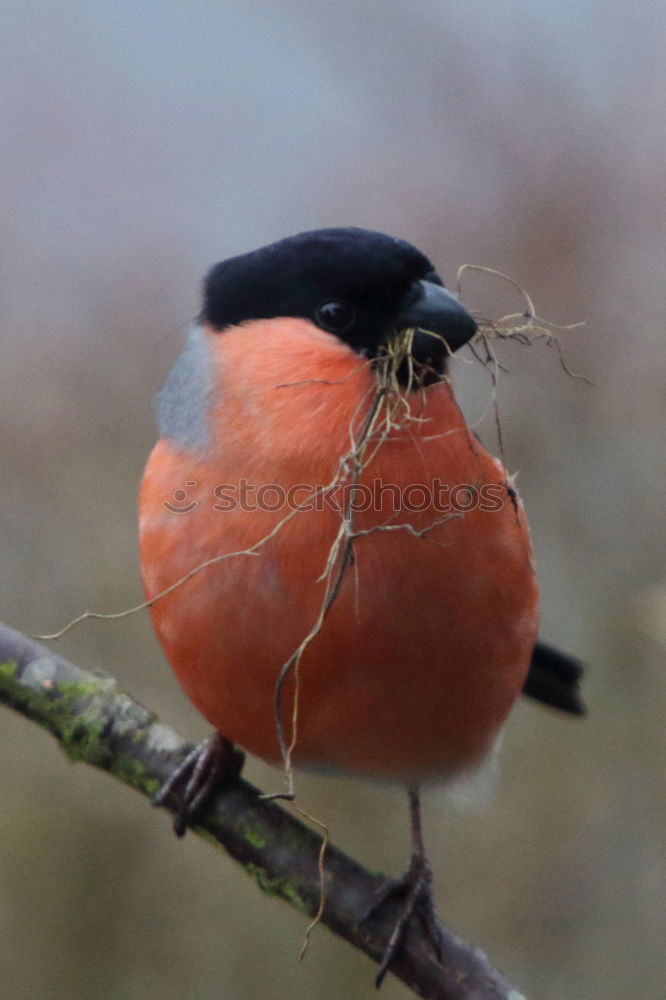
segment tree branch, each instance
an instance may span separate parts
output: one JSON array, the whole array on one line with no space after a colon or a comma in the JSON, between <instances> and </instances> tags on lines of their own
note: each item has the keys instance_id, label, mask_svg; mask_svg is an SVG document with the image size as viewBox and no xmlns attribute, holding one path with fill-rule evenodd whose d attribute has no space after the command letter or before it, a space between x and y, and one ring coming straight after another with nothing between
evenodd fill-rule
<instances>
[{"instance_id":1,"label":"tree branch","mask_svg":"<svg viewBox=\"0 0 666 1000\"><path fill-rule=\"evenodd\" d=\"M87 672L10 628L0 625L0 701L52 732L72 761L83 761L107 771L147 796L153 796L192 746L118 688L116 681L106 674ZM319 906L318 856L321 837L272 801L261 800L259 790L242 780L220 792L194 833L221 846L252 875L262 890L281 898L312 917ZM439 964L413 922L390 970L419 995L430 1000L524 1000L490 964L483 953L445 930L444 962ZM383 881L330 844L325 854L326 900L322 923L376 961L380 961L395 915L388 905L381 913L364 923L363 916Z\"/></svg>"}]
</instances>

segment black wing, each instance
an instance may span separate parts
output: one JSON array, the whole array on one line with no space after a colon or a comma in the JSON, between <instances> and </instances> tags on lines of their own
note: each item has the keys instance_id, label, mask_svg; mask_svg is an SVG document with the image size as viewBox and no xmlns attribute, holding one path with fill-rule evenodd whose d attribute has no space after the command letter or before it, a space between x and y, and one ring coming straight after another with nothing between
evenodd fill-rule
<instances>
[{"instance_id":1,"label":"black wing","mask_svg":"<svg viewBox=\"0 0 666 1000\"><path fill-rule=\"evenodd\" d=\"M586 708L580 693L580 682L584 672L583 665L576 659L560 652L552 647L538 641L534 648L530 668L523 689L525 695L544 704L575 715L582 715L586 713Z\"/></svg>"}]
</instances>

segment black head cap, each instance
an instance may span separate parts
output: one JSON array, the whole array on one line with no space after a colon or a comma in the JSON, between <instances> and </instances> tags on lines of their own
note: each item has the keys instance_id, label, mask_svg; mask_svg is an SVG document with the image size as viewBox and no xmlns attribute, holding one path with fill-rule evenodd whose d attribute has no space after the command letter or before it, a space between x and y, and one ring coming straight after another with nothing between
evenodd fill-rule
<instances>
[{"instance_id":1,"label":"black head cap","mask_svg":"<svg viewBox=\"0 0 666 1000\"><path fill-rule=\"evenodd\" d=\"M452 351L471 337L476 328L473 320L444 289L429 259L409 243L377 232L352 227L325 229L302 233L215 265L205 280L202 320L218 330L247 320L291 316L305 318L336 335L356 351L373 357L396 329L422 324L446 338ZM427 351L439 359L438 370L442 369L446 353L445 346L430 336ZM443 306L448 316L443 330L441 313Z\"/></svg>"}]
</instances>

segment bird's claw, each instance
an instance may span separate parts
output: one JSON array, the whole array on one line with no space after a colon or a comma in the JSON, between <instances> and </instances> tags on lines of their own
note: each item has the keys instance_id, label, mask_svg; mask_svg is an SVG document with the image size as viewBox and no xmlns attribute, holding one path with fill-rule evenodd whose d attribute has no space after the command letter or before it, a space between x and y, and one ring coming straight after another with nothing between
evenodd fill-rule
<instances>
[{"instance_id":1,"label":"bird's claw","mask_svg":"<svg viewBox=\"0 0 666 1000\"><path fill-rule=\"evenodd\" d=\"M426 858L413 854L407 871L401 879L387 878L379 889L364 915L363 922L372 918L393 898L397 897L402 900L399 911L383 955L375 980L375 986L379 988L402 942L410 918L415 914L421 921L425 934L432 945L438 960L442 961L444 940L442 929L437 917L434 899L431 868Z\"/></svg>"},{"instance_id":2,"label":"bird's claw","mask_svg":"<svg viewBox=\"0 0 666 1000\"><path fill-rule=\"evenodd\" d=\"M244 764L244 755L241 750L218 733L214 732L194 748L173 771L151 802L155 806L163 806L172 798L176 808L173 824L176 835L182 837L188 828L200 817L216 790L237 780Z\"/></svg>"}]
</instances>

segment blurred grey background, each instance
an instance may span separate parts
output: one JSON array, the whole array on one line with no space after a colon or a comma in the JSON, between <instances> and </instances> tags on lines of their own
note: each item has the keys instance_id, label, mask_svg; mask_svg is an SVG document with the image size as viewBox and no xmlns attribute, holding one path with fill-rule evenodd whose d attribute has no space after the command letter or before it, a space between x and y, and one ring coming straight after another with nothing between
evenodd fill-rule
<instances>
[{"instance_id":1,"label":"blurred grey background","mask_svg":"<svg viewBox=\"0 0 666 1000\"><path fill-rule=\"evenodd\" d=\"M666 592L664 545L666 114L666 7L643 0L448 3L443 0L285 1L1 2L0 7L0 268L2 543L1 619L31 634L58 627L85 608L118 610L139 600L134 495L154 435L152 398L179 350L187 323L197 310L200 279L210 263L302 229L353 223L409 238L432 257L451 286L462 262L498 267L528 287L541 314L562 324L585 319L586 329L563 335L568 364L594 381L593 388L566 376L548 347L503 346L499 398L508 467L517 472L531 523L543 594L543 637L587 659L590 718L582 723L520 704L506 733L498 794L478 810L455 810L438 791L428 794L425 816L440 908L447 921L476 943L531 997L660 1000L664 996ZM266 899L231 862L191 836L177 843L165 815L108 777L68 763L45 733L4 709L0 713L0 995L18 1000L130 1000L157 995L165 1000L329 1000L373 996L371 964L320 930L303 964L297 962L305 921L282 904ZM181 694L142 615L114 623L88 622L58 644L59 651L85 666L101 666L187 736L199 738L207 728ZM407 816L401 791L359 782L310 778L299 783L302 804L328 822L336 842L373 868L399 873L407 859ZM472 275L464 288L464 302L498 316L521 305L502 283ZM469 420L482 415L490 389L481 367L459 363L454 372ZM279 774L252 761L247 774L264 787L278 788ZM384 1000L409 996L401 984L386 981ZM480 429L489 447L497 446L490 417Z\"/></svg>"}]
</instances>

